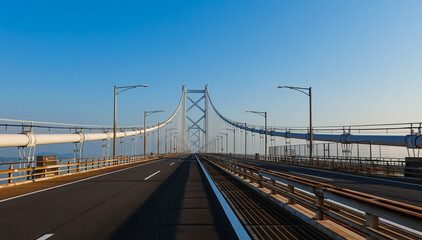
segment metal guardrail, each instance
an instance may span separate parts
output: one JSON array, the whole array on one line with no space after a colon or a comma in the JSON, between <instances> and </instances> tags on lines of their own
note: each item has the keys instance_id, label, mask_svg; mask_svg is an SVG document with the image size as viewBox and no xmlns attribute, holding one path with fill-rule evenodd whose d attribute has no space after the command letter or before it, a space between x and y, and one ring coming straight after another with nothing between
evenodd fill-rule
<instances>
[{"instance_id":1,"label":"metal guardrail","mask_svg":"<svg viewBox=\"0 0 422 240\"><path fill-rule=\"evenodd\" d=\"M309 161L309 157L301 156L276 156L270 155L267 160L269 161L290 164L306 166L310 166L328 169L338 170L342 170L352 172L367 174L383 175L396 176L405 176L405 169L415 169L410 167L406 167L406 163L404 159L394 158L387 158L377 159L350 157L314 157L312 163Z\"/></svg>"},{"instance_id":2,"label":"metal guardrail","mask_svg":"<svg viewBox=\"0 0 422 240\"><path fill-rule=\"evenodd\" d=\"M38 162L23 162L1 163L1 165L10 165L8 170L0 170L0 187L5 186L12 185L16 183L21 183L30 182L42 178L47 178L55 176L101 169L109 167L134 163L138 162L154 160L163 157L167 157L175 154L165 154L161 155L156 155L144 156L139 155L121 156L115 159L111 157L84 158L78 159L70 159L54 160L51 162L58 162L58 164L34 167L20 167L23 166L32 166ZM18 166L18 168L14 168L14 166ZM47 160L42 163L48 162Z\"/></svg>"},{"instance_id":3,"label":"metal guardrail","mask_svg":"<svg viewBox=\"0 0 422 240\"><path fill-rule=\"evenodd\" d=\"M291 156L269 155L266 161L299 166L311 167L334 170L339 170L354 173L373 175L397 177L407 177L422 178L422 167L415 167L407 166L407 163L405 159L397 158L382 158L352 157L329 157L315 156L311 164L308 156ZM264 160L262 155L257 156L255 155L247 155L247 159ZM243 155L235 155L240 159L245 159ZM233 157L235 156L224 154L214 154L216 155L229 156Z\"/></svg>"},{"instance_id":4,"label":"metal guardrail","mask_svg":"<svg viewBox=\"0 0 422 240\"><path fill-rule=\"evenodd\" d=\"M369 239L422 239L422 208L351 190L295 176L224 159L214 158L210 161L229 172L238 176L252 183L257 183L258 188L264 188L269 189L272 195L279 195L287 199L285 204L299 204L313 211L316 220L330 219ZM389 223L379 219L385 219L392 223ZM408 228L412 229L417 231L408 230Z\"/></svg>"}]
</instances>

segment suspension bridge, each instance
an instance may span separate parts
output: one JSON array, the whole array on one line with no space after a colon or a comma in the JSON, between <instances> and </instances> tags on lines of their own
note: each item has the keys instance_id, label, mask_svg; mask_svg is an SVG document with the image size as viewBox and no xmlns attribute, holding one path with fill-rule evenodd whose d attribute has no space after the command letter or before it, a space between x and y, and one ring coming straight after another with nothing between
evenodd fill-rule
<instances>
[{"instance_id":1,"label":"suspension bridge","mask_svg":"<svg viewBox=\"0 0 422 240\"><path fill-rule=\"evenodd\" d=\"M267 126L267 112L250 111L265 117L265 124L256 125L229 118L230 114L218 111L219 107L213 104L207 88L192 90L183 86L180 100L175 110L167 119L147 125L147 116L163 110L144 111L144 126L110 126L58 123L8 119L0 119L0 148L17 148L18 160L0 162L0 207L2 214L0 221L0 239L61 239L65 238L104 239L312 239L422 239L422 158L418 155L422 145L422 123L406 123L336 126L312 126L312 88L280 87L300 91L309 97L310 127ZM59 158L55 155L37 155L37 146L63 144L73 151L73 158ZM116 112L116 95L135 86L115 88L115 114ZM93 156L88 152L100 147L102 156Z\"/></svg>"}]
</instances>

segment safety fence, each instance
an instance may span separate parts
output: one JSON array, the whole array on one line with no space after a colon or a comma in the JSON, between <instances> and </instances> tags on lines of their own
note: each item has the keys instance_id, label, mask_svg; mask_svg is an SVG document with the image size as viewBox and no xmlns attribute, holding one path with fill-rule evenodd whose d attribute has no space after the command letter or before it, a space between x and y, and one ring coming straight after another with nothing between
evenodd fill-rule
<instances>
[{"instance_id":1,"label":"safety fence","mask_svg":"<svg viewBox=\"0 0 422 240\"><path fill-rule=\"evenodd\" d=\"M291 155L269 155L266 160L267 161L276 163L294 165L340 171L361 174L370 175L387 176L391 177L422 178L422 158L384 158L356 157L330 156L332 157L324 156L315 156L310 160L309 156ZM264 156L256 154L256 155L247 154L246 159L265 160ZM239 159L245 159L245 155L237 154L235 157ZM222 155L234 157L234 155L229 154L219 154Z\"/></svg>"},{"instance_id":2,"label":"safety fence","mask_svg":"<svg viewBox=\"0 0 422 240\"><path fill-rule=\"evenodd\" d=\"M269 196L278 196L278 201L281 201L284 206L292 206L297 204L314 214L309 217L318 221L328 219L368 239L422 239L422 208L399 202L319 182L296 176L265 169L221 158L217 156L205 155L206 158L216 165L224 169L228 172L250 183L260 189Z\"/></svg>"},{"instance_id":3,"label":"safety fence","mask_svg":"<svg viewBox=\"0 0 422 240\"><path fill-rule=\"evenodd\" d=\"M270 155L267 160L273 162L296 165L317 167L320 168L335 170L339 170L357 173L379 175L385 175L403 177L401 176L416 177L422 177L422 168L414 167L407 167L405 159L395 158L377 158L349 157L313 157L312 162L309 157L301 156L272 156Z\"/></svg>"}]
</instances>

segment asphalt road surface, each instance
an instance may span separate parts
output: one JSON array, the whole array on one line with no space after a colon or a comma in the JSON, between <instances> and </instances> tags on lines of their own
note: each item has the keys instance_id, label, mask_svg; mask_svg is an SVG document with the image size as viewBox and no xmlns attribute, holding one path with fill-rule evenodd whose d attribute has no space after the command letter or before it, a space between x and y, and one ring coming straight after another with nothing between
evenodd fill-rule
<instances>
[{"instance_id":1,"label":"asphalt road surface","mask_svg":"<svg viewBox=\"0 0 422 240\"><path fill-rule=\"evenodd\" d=\"M189 155L179 158L169 158L135 166L72 182L60 182L66 185L6 200L0 198L0 239L151 239L237 239L236 235L207 181L193 156ZM0 190L1 191L13 191L14 186ZM64 181L60 177L54 181Z\"/></svg>"}]
</instances>

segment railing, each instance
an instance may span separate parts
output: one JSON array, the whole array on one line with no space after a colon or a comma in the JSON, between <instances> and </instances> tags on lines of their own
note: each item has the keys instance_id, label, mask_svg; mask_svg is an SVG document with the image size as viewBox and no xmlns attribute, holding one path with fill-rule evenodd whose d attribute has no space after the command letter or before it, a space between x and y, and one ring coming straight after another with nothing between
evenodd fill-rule
<instances>
[{"instance_id":1,"label":"railing","mask_svg":"<svg viewBox=\"0 0 422 240\"><path fill-rule=\"evenodd\" d=\"M173 155L175 154L168 154L166 155L152 155L144 157L140 155L120 156L115 159L111 157L84 158L78 159L66 159L36 162L20 162L0 163L0 166L8 166L6 170L0 170L0 187L8 186L19 183L31 182L38 179L51 177L59 175L71 174L81 172L93 170L102 169L113 166L129 164L137 162L147 161L169 156ZM33 166L40 162L43 166ZM54 163L51 165L48 163Z\"/></svg>"},{"instance_id":2,"label":"railing","mask_svg":"<svg viewBox=\"0 0 422 240\"><path fill-rule=\"evenodd\" d=\"M268 189L269 195L276 195L281 197L286 205L298 204L314 212L314 220L330 219L369 239L422 239L422 208L362 193L323 183L318 182L295 176L223 159L213 156L211 162L219 166L229 172L251 183L255 183L259 189Z\"/></svg>"},{"instance_id":3,"label":"railing","mask_svg":"<svg viewBox=\"0 0 422 240\"><path fill-rule=\"evenodd\" d=\"M417 167L407 166L406 159L400 158L381 158L359 157L329 157L317 156L313 157L312 163L307 156L268 155L267 161L285 164L319 168L362 174L397 177L407 177L422 178L422 167ZM247 155L246 159L264 160L263 155ZM236 159L245 159L245 155L237 154ZM223 155L228 156L227 154L215 154L218 155Z\"/></svg>"},{"instance_id":4,"label":"railing","mask_svg":"<svg viewBox=\"0 0 422 240\"><path fill-rule=\"evenodd\" d=\"M328 169L345 171L357 173L380 175L399 176L405 176L405 169L413 169L409 167L406 167L406 163L404 159L396 158L379 158L338 157L314 157L312 163L309 159L309 157L301 156L269 156L267 160L269 161L282 163L289 164L305 166L310 166Z\"/></svg>"}]
</instances>

